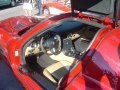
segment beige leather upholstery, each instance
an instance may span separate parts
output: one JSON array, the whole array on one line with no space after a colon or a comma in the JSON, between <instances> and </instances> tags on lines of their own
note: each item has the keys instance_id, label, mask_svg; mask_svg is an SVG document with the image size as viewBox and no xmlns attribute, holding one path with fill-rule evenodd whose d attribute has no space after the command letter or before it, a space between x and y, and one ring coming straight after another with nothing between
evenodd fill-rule
<instances>
[{"instance_id":1,"label":"beige leather upholstery","mask_svg":"<svg viewBox=\"0 0 120 90\"><path fill-rule=\"evenodd\" d=\"M61 52L60 54L56 55L49 55L49 57L53 60L58 61L58 62L53 64L49 66L43 70L43 75L51 81L56 84L57 84L58 81L67 73L68 73L69 69L70 69L70 65L71 67L74 62L75 58L64 55L65 54ZM31 52L35 54L41 53L40 52L40 51L39 47L33 48L29 46L29 48L28 46L25 52L25 56L29 56L27 55L31 54Z\"/></svg>"},{"instance_id":2,"label":"beige leather upholstery","mask_svg":"<svg viewBox=\"0 0 120 90\"><path fill-rule=\"evenodd\" d=\"M27 56L31 54L31 53L36 54L40 53L41 52L39 47L33 48L30 46L26 48L25 52L25 56Z\"/></svg>"},{"instance_id":3,"label":"beige leather upholstery","mask_svg":"<svg viewBox=\"0 0 120 90\"><path fill-rule=\"evenodd\" d=\"M46 69L44 69L43 73L46 78L47 78L55 84L57 84L57 82L53 77L50 72Z\"/></svg>"},{"instance_id":4,"label":"beige leather upholstery","mask_svg":"<svg viewBox=\"0 0 120 90\"><path fill-rule=\"evenodd\" d=\"M73 65L75 58L64 55L65 54L61 52L60 54L56 55L50 55L50 58L56 61L59 61L56 63L51 65L44 69L43 73L45 77L49 79L51 81L56 84L66 73L68 73L69 70L72 65Z\"/></svg>"},{"instance_id":5,"label":"beige leather upholstery","mask_svg":"<svg viewBox=\"0 0 120 90\"><path fill-rule=\"evenodd\" d=\"M25 51L25 56L28 56L29 55L31 50L33 50L33 48L31 47L27 47Z\"/></svg>"},{"instance_id":6,"label":"beige leather upholstery","mask_svg":"<svg viewBox=\"0 0 120 90\"><path fill-rule=\"evenodd\" d=\"M58 62L49 66L50 67L45 68L43 72L44 76L46 77L51 81L56 84L63 76L67 74L71 66L71 63L70 63L66 61L60 61L62 62ZM63 63L67 63L67 65L64 66ZM69 63L70 64L68 64L68 63Z\"/></svg>"},{"instance_id":7,"label":"beige leather upholstery","mask_svg":"<svg viewBox=\"0 0 120 90\"><path fill-rule=\"evenodd\" d=\"M56 61L66 61L72 63L74 62L75 58L64 55L64 53L62 51L60 54L56 55L50 55L50 58Z\"/></svg>"}]
</instances>

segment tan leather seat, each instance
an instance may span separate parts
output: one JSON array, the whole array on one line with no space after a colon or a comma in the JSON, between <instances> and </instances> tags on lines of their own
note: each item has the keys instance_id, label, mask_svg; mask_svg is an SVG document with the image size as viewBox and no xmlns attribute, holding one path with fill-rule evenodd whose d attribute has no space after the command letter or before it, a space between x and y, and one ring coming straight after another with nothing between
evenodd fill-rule
<instances>
[{"instance_id":1,"label":"tan leather seat","mask_svg":"<svg viewBox=\"0 0 120 90\"><path fill-rule=\"evenodd\" d=\"M60 61L62 62L58 62L49 66L46 68L45 68L43 72L44 76L54 83L57 84L57 83L61 78L67 74L70 69L71 65L72 64L66 61Z\"/></svg>"}]
</instances>

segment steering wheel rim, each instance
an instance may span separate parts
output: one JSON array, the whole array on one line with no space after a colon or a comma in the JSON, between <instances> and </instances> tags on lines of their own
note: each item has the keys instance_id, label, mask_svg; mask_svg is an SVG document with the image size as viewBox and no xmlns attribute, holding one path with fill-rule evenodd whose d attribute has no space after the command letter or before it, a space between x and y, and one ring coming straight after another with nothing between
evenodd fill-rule
<instances>
[{"instance_id":1,"label":"steering wheel rim","mask_svg":"<svg viewBox=\"0 0 120 90\"><path fill-rule=\"evenodd\" d=\"M51 37L49 37L47 40L45 36L42 36L41 41L40 41L40 47L41 47L41 49L44 53L49 54L47 52L49 50L51 54L53 54L56 55L59 54L61 52L61 44L63 44L61 43L61 38L60 35L56 34L55 32L52 32L52 33L48 33L51 34ZM51 44L54 44L52 47ZM43 35L47 35L47 33ZM47 48L45 46L47 46ZM47 44L49 44L47 45ZM45 39L46 39L46 40ZM46 44L46 45L45 45Z\"/></svg>"}]
</instances>

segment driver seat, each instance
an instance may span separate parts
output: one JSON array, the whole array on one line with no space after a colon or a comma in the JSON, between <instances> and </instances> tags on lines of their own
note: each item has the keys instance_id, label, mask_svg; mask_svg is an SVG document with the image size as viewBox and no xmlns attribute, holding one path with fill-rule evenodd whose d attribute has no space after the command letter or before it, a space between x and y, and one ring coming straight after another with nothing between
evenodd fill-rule
<instances>
[{"instance_id":1,"label":"driver seat","mask_svg":"<svg viewBox=\"0 0 120 90\"><path fill-rule=\"evenodd\" d=\"M70 63L66 61L62 61L55 63L49 66L43 70L43 74L44 76L55 84L57 84L60 79L67 74L71 67L71 63Z\"/></svg>"}]
</instances>

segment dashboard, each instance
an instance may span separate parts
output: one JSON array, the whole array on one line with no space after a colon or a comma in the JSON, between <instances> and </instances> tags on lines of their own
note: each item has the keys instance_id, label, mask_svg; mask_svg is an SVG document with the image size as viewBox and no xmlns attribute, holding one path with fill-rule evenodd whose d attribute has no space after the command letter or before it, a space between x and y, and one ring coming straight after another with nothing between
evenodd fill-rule
<instances>
[{"instance_id":1,"label":"dashboard","mask_svg":"<svg viewBox=\"0 0 120 90\"><path fill-rule=\"evenodd\" d=\"M90 43L99 29L100 28L96 27L90 25L84 24L78 21L66 21L61 23L60 23L57 25L53 27L48 29L49 30L45 32L41 35L36 37L29 45L26 49L25 54L25 56L28 56L34 54L38 54L42 52L47 53L45 52L49 51L53 52L58 51L58 50L62 52L66 55L71 57L75 57L77 53L78 54L79 54L83 52L89 47ZM42 41L42 40L44 37L44 41ZM41 40L42 42L42 43L41 45ZM56 53L52 53L54 54Z\"/></svg>"}]
</instances>

